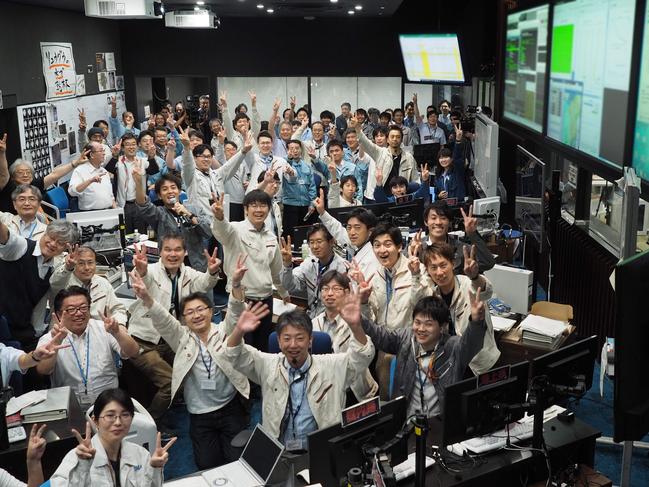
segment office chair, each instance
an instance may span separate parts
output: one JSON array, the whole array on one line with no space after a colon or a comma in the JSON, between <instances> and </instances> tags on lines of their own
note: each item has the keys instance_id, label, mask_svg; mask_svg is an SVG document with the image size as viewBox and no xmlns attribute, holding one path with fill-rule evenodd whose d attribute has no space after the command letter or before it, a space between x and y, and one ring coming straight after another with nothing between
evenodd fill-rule
<instances>
[{"instance_id":1,"label":"office chair","mask_svg":"<svg viewBox=\"0 0 649 487\"><path fill-rule=\"evenodd\" d=\"M313 340L311 353L315 355L332 353L333 351L331 338L327 333L318 331L313 331ZM268 343L268 353L279 353L280 351L278 337L276 332L272 332L269 336Z\"/></svg>"},{"instance_id":2,"label":"office chair","mask_svg":"<svg viewBox=\"0 0 649 487\"><path fill-rule=\"evenodd\" d=\"M157 427L155 421L150 414L138 400L132 399L135 406L135 413L128 433L125 439L128 441L148 449L150 453L154 452L156 447L157 433ZM91 424L94 433L97 432L94 424L90 419L94 406L90 406L86 412L86 418Z\"/></svg>"},{"instance_id":3,"label":"office chair","mask_svg":"<svg viewBox=\"0 0 649 487\"><path fill-rule=\"evenodd\" d=\"M70 210L69 200L65 191L62 187L58 186L52 189L47 191L46 194L49 202L58 208L60 214L60 218L65 218L66 213Z\"/></svg>"}]
</instances>

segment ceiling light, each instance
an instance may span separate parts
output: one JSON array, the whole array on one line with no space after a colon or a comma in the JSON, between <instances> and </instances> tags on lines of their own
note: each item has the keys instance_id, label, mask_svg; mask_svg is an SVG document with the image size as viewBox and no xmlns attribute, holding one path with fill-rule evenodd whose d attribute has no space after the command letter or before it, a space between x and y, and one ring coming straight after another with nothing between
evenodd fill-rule
<instances>
[{"instance_id":1,"label":"ceiling light","mask_svg":"<svg viewBox=\"0 0 649 487\"><path fill-rule=\"evenodd\" d=\"M205 2L201 0L200 0L196 2L197 5L202 6L206 3Z\"/></svg>"},{"instance_id":2,"label":"ceiling light","mask_svg":"<svg viewBox=\"0 0 649 487\"><path fill-rule=\"evenodd\" d=\"M383 10L386 8L384 6L380 6L380 9Z\"/></svg>"},{"instance_id":3,"label":"ceiling light","mask_svg":"<svg viewBox=\"0 0 649 487\"><path fill-rule=\"evenodd\" d=\"M363 9L363 6L361 5L357 5L353 8L355 8L355 10L359 11Z\"/></svg>"},{"instance_id":4,"label":"ceiling light","mask_svg":"<svg viewBox=\"0 0 649 487\"><path fill-rule=\"evenodd\" d=\"M355 11L353 10L349 10L346 12L350 15L354 15L355 13Z\"/></svg>"},{"instance_id":5,"label":"ceiling light","mask_svg":"<svg viewBox=\"0 0 649 487\"><path fill-rule=\"evenodd\" d=\"M199 11L201 9L197 6L195 6L194 9L195 11Z\"/></svg>"},{"instance_id":6,"label":"ceiling light","mask_svg":"<svg viewBox=\"0 0 649 487\"><path fill-rule=\"evenodd\" d=\"M257 8L259 9L263 9L264 7L264 5L262 4L257 4Z\"/></svg>"},{"instance_id":7,"label":"ceiling light","mask_svg":"<svg viewBox=\"0 0 649 487\"><path fill-rule=\"evenodd\" d=\"M270 14L274 13L274 9L273 8L269 8L265 11L268 11L266 12Z\"/></svg>"},{"instance_id":8,"label":"ceiling light","mask_svg":"<svg viewBox=\"0 0 649 487\"><path fill-rule=\"evenodd\" d=\"M337 0L330 0L331 3L336 3L339 1Z\"/></svg>"}]
</instances>

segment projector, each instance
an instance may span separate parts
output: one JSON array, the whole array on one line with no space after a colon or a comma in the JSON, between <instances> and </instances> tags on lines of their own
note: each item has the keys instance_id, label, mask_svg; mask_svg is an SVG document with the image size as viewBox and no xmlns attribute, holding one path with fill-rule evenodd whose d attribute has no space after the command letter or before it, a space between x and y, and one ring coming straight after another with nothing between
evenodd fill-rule
<instances>
[{"instance_id":1,"label":"projector","mask_svg":"<svg viewBox=\"0 0 649 487\"><path fill-rule=\"evenodd\" d=\"M177 10L165 13L165 26L175 28L195 28L218 29L220 25L220 20L218 16L211 11L202 9L204 10Z\"/></svg>"},{"instance_id":2,"label":"projector","mask_svg":"<svg viewBox=\"0 0 649 487\"><path fill-rule=\"evenodd\" d=\"M161 18L164 10L161 1L151 0L84 0L86 16L113 19L152 19Z\"/></svg>"}]
</instances>

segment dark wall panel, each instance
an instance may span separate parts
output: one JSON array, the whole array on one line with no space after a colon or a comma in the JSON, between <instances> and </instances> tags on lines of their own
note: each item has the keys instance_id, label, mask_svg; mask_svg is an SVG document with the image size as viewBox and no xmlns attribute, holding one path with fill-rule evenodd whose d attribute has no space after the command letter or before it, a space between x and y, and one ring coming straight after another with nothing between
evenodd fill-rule
<instances>
[{"instance_id":1,"label":"dark wall panel","mask_svg":"<svg viewBox=\"0 0 649 487\"><path fill-rule=\"evenodd\" d=\"M122 73L119 26L117 22L86 17L83 13L22 5L0 1L0 88L4 97L15 95L16 104L25 104L44 101L45 95L40 49L40 42L72 42L76 70L78 74L85 73L87 94L98 94L98 84L96 75L95 52L115 52L117 75ZM87 64L93 64L93 74L87 74L86 69Z\"/></svg>"}]
</instances>

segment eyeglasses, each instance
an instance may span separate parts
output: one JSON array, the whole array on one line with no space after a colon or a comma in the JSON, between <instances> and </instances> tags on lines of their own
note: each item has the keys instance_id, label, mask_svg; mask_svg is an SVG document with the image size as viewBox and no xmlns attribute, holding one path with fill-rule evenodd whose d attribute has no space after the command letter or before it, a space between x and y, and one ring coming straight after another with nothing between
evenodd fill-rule
<instances>
[{"instance_id":1,"label":"eyeglasses","mask_svg":"<svg viewBox=\"0 0 649 487\"><path fill-rule=\"evenodd\" d=\"M110 423L113 423L119 418L121 422L126 422L130 421L133 417L133 415L129 412L124 412L118 415L113 413L109 413L99 417Z\"/></svg>"},{"instance_id":2,"label":"eyeglasses","mask_svg":"<svg viewBox=\"0 0 649 487\"><path fill-rule=\"evenodd\" d=\"M23 169L25 170L16 170L15 173L17 175L31 175L32 173L32 171L28 169Z\"/></svg>"},{"instance_id":3,"label":"eyeglasses","mask_svg":"<svg viewBox=\"0 0 649 487\"><path fill-rule=\"evenodd\" d=\"M207 310L212 308L207 306L202 306L197 308L190 310L185 311L183 314L184 317L191 317L196 313L201 314Z\"/></svg>"},{"instance_id":4,"label":"eyeglasses","mask_svg":"<svg viewBox=\"0 0 649 487\"><path fill-rule=\"evenodd\" d=\"M23 203L27 202L34 203L38 202L38 198L34 196L30 196L32 197L17 197L15 201L19 203Z\"/></svg>"},{"instance_id":5,"label":"eyeglasses","mask_svg":"<svg viewBox=\"0 0 649 487\"><path fill-rule=\"evenodd\" d=\"M70 306L63 309L63 312L69 315L71 315L75 314L79 312L83 314L87 313L90 309L88 305L83 305L79 306Z\"/></svg>"},{"instance_id":6,"label":"eyeglasses","mask_svg":"<svg viewBox=\"0 0 649 487\"><path fill-rule=\"evenodd\" d=\"M200 154L195 157L202 158L210 158L213 156L210 154Z\"/></svg>"},{"instance_id":7,"label":"eyeglasses","mask_svg":"<svg viewBox=\"0 0 649 487\"><path fill-rule=\"evenodd\" d=\"M345 288L341 286L333 286L331 287L327 286L323 286L321 289L322 294L325 294L329 292L340 293L345 291Z\"/></svg>"}]
</instances>

